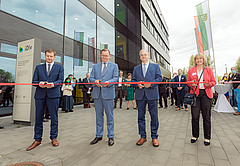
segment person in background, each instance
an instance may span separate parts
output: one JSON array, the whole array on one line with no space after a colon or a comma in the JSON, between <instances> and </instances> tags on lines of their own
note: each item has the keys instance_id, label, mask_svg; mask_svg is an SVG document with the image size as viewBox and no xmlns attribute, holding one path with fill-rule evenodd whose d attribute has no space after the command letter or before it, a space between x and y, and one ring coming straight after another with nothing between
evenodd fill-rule
<instances>
[{"instance_id":1,"label":"person in background","mask_svg":"<svg viewBox=\"0 0 240 166\"><path fill-rule=\"evenodd\" d=\"M124 84L122 84L120 83L125 81L125 77L123 77L123 71L119 70L119 78L118 80L119 84L115 84L115 104L114 108L116 108L118 97L120 100L120 110L122 107L122 98L124 98L125 90Z\"/></svg>"},{"instance_id":2,"label":"person in background","mask_svg":"<svg viewBox=\"0 0 240 166\"><path fill-rule=\"evenodd\" d=\"M231 70L232 75L229 80L230 80L229 83L232 83L234 91L234 94L233 92L235 99L236 97L236 102L238 105L238 107L235 114L234 112L234 115L240 115L240 83L235 83L231 81L240 81L240 73L237 73L236 68L234 67L232 67ZM235 103L234 98L233 100L233 106Z\"/></svg>"},{"instance_id":3,"label":"person in background","mask_svg":"<svg viewBox=\"0 0 240 166\"><path fill-rule=\"evenodd\" d=\"M69 112L73 112L73 104L72 91L72 87L70 78L66 78L63 85L61 90L63 91L63 95L62 110L66 112L66 113Z\"/></svg>"},{"instance_id":4,"label":"person in background","mask_svg":"<svg viewBox=\"0 0 240 166\"><path fill-rule=\"evenodd\" d=\"M205 137L204 143L205 147L210 145L211 133L211 111L213 94L212 92L212 88L216 83L216 81L214 77L212 69L209 67L204 66L206 63L206 57L202 54L201 53L196 55L195 54L194 61L195 66L190 68L188 72L187 81L188 82L193 82L190 84L188 84L191 89L190 93L193 94L193 90L195 91L196 97L196 106L191 106L192 124L192 136L191 143L195 143L198 139L199 135L199 122L200 112L202 113L203 121L204 139ZM206 82L204 83L197 83L198 81L199 79L199 82Z\"/></svg>"},{"instance_id":5,"label":"person in background","mask_svg":"<svg viewBox=\"0 0 240 166\"><path fill-rule=\"evenodd\" d=\"M159 97L159 103L160 107L158 108L163 108L162 99L164 99L164 105L165 105L164 109L166 109L168 107L167 102L167 89L166 84L160 84L158 85ZM166 80L163 76L162 74L162 82L166 82Z\"/></svg>"},{"instance_id":6,"label":"person in background","mask_svg":"<svg viewBox=\"0 0 240 166\"><path fill-rule=\"evenodd\" d=\"M184 96L186 93L186 84L182 84L178 83L179 84L175 84L175 85L177 89L176 88L177 100L178 108L175 110L177 111L181 109L180 106L181 108L181 100L183 100ZM175 77L174 82L186 82L187 79L185 75L182 74L182 70L180 69L178 69L178 75ZM188 109L187 105L183 105L185 106L185 111L188 111Z\"/></svg>"},{"instance_id":7,"label":"person in background","mask_svg":"<svg viewBox=\"0 0 240 166\"><path fill-rule=\"evenodd\" d=\"M0 85L0 108L3 106L1 106L3 102L3 89L2 91L3 87L3 86ZM5 81L5 76L1 74L0 75L0 83L4 83ZM5 127L1 125L0 124L0 129L3 129Z\"/></svg>"},{"instance_id":8,"label":"person in background","mask_svg":"<svg viewBox=\"0 0 240 166\"><path fill-rule=\"evenodd\" d=\"M134 93L133 86L130 84L125 84L126 88L125 87L126 92L126 96L125 99L127 103L127 110L129 110L129 102L132 101L133 107L135 109L137 109L135 105L134 98ZM126 78L125 82L131 82L131 80L132 74L130 73L127 74L127 80Z\"/></svg>"},{"instance_id":9,"label":"person in background","mask_svg":"<svg viewBox=\"0 0 240 166\"><path fill-rule=\"evenodd\" d=\"M176 85L174 84L170 84L171 99L171 106L175 104L176 109L177 107L177 100L176 89ZM170 82L174 82L174 79L177 75L177 73L173 73L173 76Z\"/></svg>"},{"instance_id":10,"label":"person in background","mask_svg":"<svg viewBox=\"0 0 240 166\"><path fill-rule=\"evenodd\" d=\"M92 87L92 85L90 84L83 84L82 93L83 91L83 98L84 108L91 108L90 105L90 98ZM88 73L86 73L86 78L83 79L83 83L90 83L89 76L90 78L90 74Z\"/></svg>"}]
</instances>

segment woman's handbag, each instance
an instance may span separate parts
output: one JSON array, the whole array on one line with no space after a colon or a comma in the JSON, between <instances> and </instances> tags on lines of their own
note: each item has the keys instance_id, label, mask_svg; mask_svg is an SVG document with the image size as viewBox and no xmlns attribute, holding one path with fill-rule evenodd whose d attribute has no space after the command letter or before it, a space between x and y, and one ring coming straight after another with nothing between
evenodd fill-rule
<instances>
[{"instance_id":1,"label":"woman's handbag","mask_svg":"<svg viewBox=\"0 0 240 166\"><path fill-rule=\"evenodd\" d=\"M193 94L189 93L186 93L184 96L184 104L191 105L192 106L196 106L196 96L195 92L197 88L198 84L195 89L195 91L193 88ZM199 82L201 78L205 68L205 66L198 81Z\"/></svg>"}]
</instances>

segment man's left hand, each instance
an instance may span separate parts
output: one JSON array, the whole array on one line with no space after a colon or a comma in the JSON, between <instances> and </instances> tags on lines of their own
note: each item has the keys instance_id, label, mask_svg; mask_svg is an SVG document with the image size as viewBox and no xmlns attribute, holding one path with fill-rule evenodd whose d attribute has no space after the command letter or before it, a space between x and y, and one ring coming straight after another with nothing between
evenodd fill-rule
<instances>
[{"instance_id":1,"label":"man's left hand","mask_svg":"<svg viewBox=\"0 0 240 166\"><path fill-rule=\"evenodd\" d=\"M53 83L49 83L45 86L48 88L51 88L55 85Z\"/></svg>"},{"instance_id":2,"label":"man's left hand","mask_svg":"<svg viewBox=\"0 0 240 166\"><path fill-rule=\"evenodd\" d=\"M149 88L151 87L151 84L144 84L144 87Z\"/></svg>"},{"instance_id":3,"label":"man's left hand","mask_svg":"<svg viewBox=\"0 0 240 166\"><path fill-rule=\"evenodd\" d=\"M107 87L109 84L109 82L107 81L101 85L104 87Z\"/></svg>"}]
</instances>

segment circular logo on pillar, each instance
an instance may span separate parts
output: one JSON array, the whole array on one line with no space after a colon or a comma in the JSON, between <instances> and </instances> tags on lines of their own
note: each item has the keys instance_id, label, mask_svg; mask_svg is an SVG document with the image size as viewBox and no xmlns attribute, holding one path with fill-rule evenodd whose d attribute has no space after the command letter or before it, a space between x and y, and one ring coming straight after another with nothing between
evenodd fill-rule
<instances>
[{"instance_id":1,"label":"circular logo on pillar","mask_svg":"<svg viewBox=\"0 0 240 166\"><path fill-rule=\"evenodd\" d=\"M20 47L19 50L20 53L24 52L23 51L23 47Z\"/></svg>"}]
</instances>

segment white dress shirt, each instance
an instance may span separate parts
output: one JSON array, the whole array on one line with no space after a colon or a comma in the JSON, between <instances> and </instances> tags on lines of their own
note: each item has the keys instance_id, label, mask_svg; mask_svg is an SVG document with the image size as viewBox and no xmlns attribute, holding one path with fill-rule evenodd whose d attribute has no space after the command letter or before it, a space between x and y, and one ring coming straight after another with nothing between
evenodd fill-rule
<instances>
[{"instance_id":1,"label":"white dress shirt","mask_svg":"<svg viewBox=\"0 0 240 166\"><path fill-rule=\"evenodd\" d=\"M200 73L197 69L198 77L199 79L200 77L201 76L201 79L200 78L199 82L203 82L203 74L202 77L201 74L203 70L201 69ZM199 89L205 89L204 85L202 84L204 83L199 83Z\"/></svg>"},{"instance_id":2,"label":"white dress shirt","mask_svg":"<svg viewBox=\"0 0 240 166\"><path fill-rule=\"evenodd\" d=\"M119 77L119 82L123 82L123 78L121 77ZM119 87L123 86L121 85L123 84L118 84Z\"/></svg>"},{"instance_id":3,"label":"white dress shirt","mask_svg":"<svg viewBox=\"0 0 240 166\"><path fill-rule=\"evenodd\" d=\"M104 62L102 62L102 72L104 68L104 63ZM108 62L105 63L106 64L106 68L107 68Z\"/></svg>"},{"instance_id":4,"label":"white dress shirt","mask_svg":"<svg viewBox=\"0 0 240 166\"><path fill-rule=\"evenodd\" d=\"M46 70L48 74L48 65L49 63L47 61L46 64ZM50 72L54 63L53 61L52 63L50 63Z\"/></svg>"},{"instance_id":5,"label":"white dress shirt","mask_svg":"<svg viewBox=\"0 0 240 166\"><path fill-rule=\"evenodd\" d=\"M183 75L180 75L179 78L179 83L180 81L181 83L181 76ZM180 82L179 84L179 88L180 86Z\"/></svg>"},{"instance_id":6,"label":"white dress shirt","mask_svg":"<svg viewBox=\"0 0 240 166\"><path fill-rule=\"evenodd\" d=\"M146 64L146 72L147 74L147 70L149 65L149 60ZM142 71L144 75L144 63L142 63ZM145 74L145 76L146 76L146 75Z\"/></svg>"}]
</instances>

